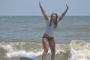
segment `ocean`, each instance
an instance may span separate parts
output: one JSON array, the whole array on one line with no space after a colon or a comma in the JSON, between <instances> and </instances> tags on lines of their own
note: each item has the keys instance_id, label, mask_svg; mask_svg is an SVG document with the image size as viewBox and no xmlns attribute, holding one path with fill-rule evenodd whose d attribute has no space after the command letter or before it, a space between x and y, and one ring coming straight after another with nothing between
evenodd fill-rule
<instances>
[{"instance_id":1,"label":"ocean","mask_svg":"<svg viewBox=\"0 0 90 60\"><path fill-rule=\"evenodd\" d=\"M46 26L46 22L43 16L0 16L0 60L20 60L20 57L23 56L28 56L39 59L40 60L42 60L43 47L42 44L42 37L45 32ZM90 60L90 16L65 16L59 23L57 28L54 33L54 36L56 44L56 49L55 60ZM51 60L51 53L50 48L46 57L46 60Z\"/></svg>"}]
</instances>

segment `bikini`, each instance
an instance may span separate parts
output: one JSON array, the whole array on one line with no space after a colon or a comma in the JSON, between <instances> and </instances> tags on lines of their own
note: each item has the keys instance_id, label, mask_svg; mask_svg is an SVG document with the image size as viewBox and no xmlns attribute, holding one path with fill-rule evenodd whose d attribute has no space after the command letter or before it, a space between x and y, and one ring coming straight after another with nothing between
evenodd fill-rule
<instances>
[{"instance_id":1,"label":"bikini","mask_svg":"<svg viewBox=\"0 0 90 60\"><path fill-rule=\"evenodd\" d=\"M50 40L54 39L54 37L49 36L45 33L44 32L43 38L47 38L50 43Z\"/></svg>"}]
</instances>

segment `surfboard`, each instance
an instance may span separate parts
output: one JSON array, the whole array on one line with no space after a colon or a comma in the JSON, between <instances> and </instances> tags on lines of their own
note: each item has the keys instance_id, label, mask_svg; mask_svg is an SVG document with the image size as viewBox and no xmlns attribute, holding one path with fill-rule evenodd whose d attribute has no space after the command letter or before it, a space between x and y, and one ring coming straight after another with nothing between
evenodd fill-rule
<instances>
[{"instance_id":1,"label":"surfboard","mask_svg":"<svg viewBox=\"0 0 90 60\"><path fill-rule=\"evenodd\" d=\"M20 60L38 60L38 59L27 56L22 56L21 55Z\"/></svg>"}]
</instances>

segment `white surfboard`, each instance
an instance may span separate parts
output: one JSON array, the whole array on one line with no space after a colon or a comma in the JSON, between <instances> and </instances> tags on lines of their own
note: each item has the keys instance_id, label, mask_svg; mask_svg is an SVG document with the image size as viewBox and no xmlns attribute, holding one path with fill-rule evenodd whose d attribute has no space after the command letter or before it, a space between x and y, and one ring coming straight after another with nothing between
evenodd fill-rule
<instances>
[{"instance_id":1,"label":"white surfboard","mask_svg":"<svg viewBox=\"0 0 90 60\"><path fill-rule=\"evenodd\" d=\"M22 56L21 55L20 60L38 60L38 59L27 56Z\"/></svg>"}]
</instances>

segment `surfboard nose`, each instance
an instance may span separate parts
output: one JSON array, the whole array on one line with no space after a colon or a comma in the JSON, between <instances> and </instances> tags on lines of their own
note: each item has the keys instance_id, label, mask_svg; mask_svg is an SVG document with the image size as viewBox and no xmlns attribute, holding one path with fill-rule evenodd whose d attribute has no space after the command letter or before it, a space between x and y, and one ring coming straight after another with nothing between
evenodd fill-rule
<instances>
[{"instance_id":1,"label":"surfboard nose","mask_svg":"<svg viewBox=\"0 0 90 60\"><path fill-rule=\"evenodd\" d=\"M39 60L28 56L22 56L21 55L20 60Z\"/></svg>"}]
</instances>

